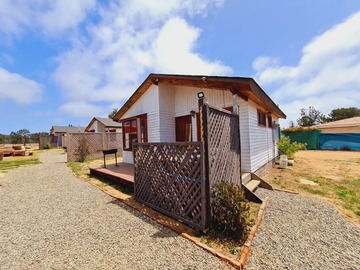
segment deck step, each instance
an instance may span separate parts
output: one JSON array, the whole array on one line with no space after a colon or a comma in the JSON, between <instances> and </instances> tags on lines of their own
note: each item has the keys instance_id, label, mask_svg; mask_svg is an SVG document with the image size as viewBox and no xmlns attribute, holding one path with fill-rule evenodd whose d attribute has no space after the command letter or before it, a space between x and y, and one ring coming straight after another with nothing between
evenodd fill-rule
<instances>
[{"instance_id":1,"label":"deck step","mask_svg":"<svg viewBox=\"0 0 360 270\"><path fill-rule=\"evenodd\" d=\"M260 180L253 180L255 179L252 180L248 183L245 185L249 190L253 192L260 184Z\"/></svg>"},{"instance_id":2,"label":"deck step","mask_svg":"<svg viewBox=\"0 0 360 270\"><path fill-rule=\"evenodd\" d=\"M255 174L253 173L244 173L242 178L243 182L243 186L246 198L251 201L257 203L262 203L262 199L259 198L254 192L257 188L258 187L271 190L273 189L271 185Z\"/></svg>"},{"instance_id":3,"label":"deck step","mask_svg":"<svg viewBox=\"0 0 360 270\"><path fill-rule=\"evenodd\" d=\"M251 173L245 172L247 173L243 173L242 176L242 183L246 184L247 183L251 180Z\"/></svg>"}]
</instances>

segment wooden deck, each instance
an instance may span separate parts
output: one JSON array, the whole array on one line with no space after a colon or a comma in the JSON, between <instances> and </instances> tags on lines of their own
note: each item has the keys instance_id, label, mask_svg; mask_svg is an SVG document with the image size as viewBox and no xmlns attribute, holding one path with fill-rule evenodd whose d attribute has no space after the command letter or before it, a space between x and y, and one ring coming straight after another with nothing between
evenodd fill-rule
<instances>
[{"instance_id":1,"label":"wooden deck","mask_svg":"<svg viewBox=\"0 0 360 270\"><path fill-rule=\"evenodd\" d=\"M118 165L112 164L107 164L105 169L104 167L90 168L90 174L96 176L106 179L118 181L122 183L123 184L133 187L134 185L134 166L133 164L125 163L118 163Z\"/></svg>"}]
</instances>

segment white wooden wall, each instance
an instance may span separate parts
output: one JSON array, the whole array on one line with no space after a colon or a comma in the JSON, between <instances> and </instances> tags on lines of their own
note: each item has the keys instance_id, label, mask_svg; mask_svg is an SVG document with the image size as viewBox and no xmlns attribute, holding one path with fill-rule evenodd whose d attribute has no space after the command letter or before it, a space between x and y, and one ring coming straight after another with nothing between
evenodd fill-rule
<instances>
[{"instance_id":1,"label":"white wooden wall","mask_svg":"<svg viewBox=\"0 0 360 270\"><path fill-rule=\"evenodd\" d=\"M271 160L276 156L275 148L272 135L272 128L266 127L262 127L258 125L257 113L257 109L265 110L260 107L261 106L256 105L253 101L249 100L248 103L249 127L249 137L250 159L250 168L251 172L254 172Z\"/></svg>"},{"instance_id":2,"label":"white wooden wall","mask_svg":"<svg viewBox=\"0 0 360 270\"><path fill-rule=\"evenodd\" d=\"M251 170L251 166L250 151L251 153L250 144L250 115L249 106L248 102L240 98L238 98L239 108L240 133L241 145L241 160L242 170L246 172L250 172Z\"/></svg>"},{"instance_id":3,"label":"white wooden wall","mask_svg":"<svg viewBox=\"0 0 360 270\"><path fill-rule=\"evenodd\" d=\"M159 106L159 89L157 85L152 85L137 101L124 115L121 119L125 119L143 114L147 114L148 136L148 142L160 142L160 136L159 132L160 127ZM127 151L123 150L123 162L128 163L133 163L133 156L132 151Z\"/></svg>"},{"instance_id":4,"label":"white wooden wall","mask_svg":"<svg viewBox=\"0 0 360 270\"><path fill-rule=\"evenodd\" d=\"M147 113L148 135L148 142L175 142L175 117L189 115L191 110L198 112L198 103L197 92L203 92L209 104L222 108L232 106L234 102L230 91L181 86L177 86L159 83L159 85L152 85L144 94L126 113L122 118L123 119ZM241 145L241 150L242 170L249 172L254 172L277 155L272 138L272 129L267 127L259 127L257 117L257 108L261 108L250 100L246 101L238 97L237 100L239 106ZM132 151L123 151L123 161L129 163L133 163ZM193 130L193 138L195 142L198 138L197 137L196 117L192 118Z\"/></svg>"}]
</instances>

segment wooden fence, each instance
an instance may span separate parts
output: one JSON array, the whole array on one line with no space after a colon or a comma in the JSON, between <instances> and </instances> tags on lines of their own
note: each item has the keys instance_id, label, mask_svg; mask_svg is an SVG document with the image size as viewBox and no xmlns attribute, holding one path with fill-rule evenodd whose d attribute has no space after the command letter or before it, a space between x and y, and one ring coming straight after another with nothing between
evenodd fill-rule
<instances>
[{"instance_id":1,"label":"wooden fence","mask_svg":"<svg viewBox=\"0 0 360 270\"><path fill-rule=\"evenodd\" d=\"M168 215L181 220L186 223L196 228L204 229L207 223L206 216L206 194L204 172L204 151L202 142L187 142L185 143L134 143L135 186L134 191L136 200L144 204Z\"/></svg>"},{"instance_id":2,"label":"wooden fence","mask_svg":"<svg viewBox=\"0 0 360 270\"><path fill-rule=\"evenodd\" d=\"M240 141L239 116L233 113L213 107L204 103L201 109L203 116L203 133L208 162L208 177L211 191L213 186L222 181L227 182L231 182L241 186L241 166Z\"/></svg>"},{"instance_id":3,"label":"wooden fence","mask_svg":"<svg viewBox=\"0 0 360 270\"><path fill-rule=\"evenodd\" d=\"M205 229L211 225L212 214L211 205L213 186L222 181L231 182L241 186L240 138L239 121L238 115L210 106L203 102L200 104L201 142L171 143L134 143L135 189L135 199L148 206L184 222L196 228Z\"/></svg>"},{"instance_id":4,"label":"wooden fence","mask_svg":"<svg viewBox=\"0 0 360 270\"><path fill-rule=\"evenodd\" d=\"M108 133L102 132L104 133L67 133L64 140L64 145L67 149L67 161L72 162L77 161L79 157L79 149L80 143L86 143L89 150L89 154L86 158L91 159L101 158L103 155L102 150L111 149L118 149L119 155L122 155L122 133L114 133L110 132Z\"/></svg>"},{"instance_id":5,"label":"wooden fence","mask_svg":"<svg viewBox=\"0 0 360 270\"><path fill-rule=\"evenodd\" d=\"M50 144L52 148L56 148L57 146L58 140L57 142L58 137L56 135L56 137L49 135L44 135L39 137L39 149L44 149L44 145L48 143L50 143Z\"/></svg>"}]
</instances>

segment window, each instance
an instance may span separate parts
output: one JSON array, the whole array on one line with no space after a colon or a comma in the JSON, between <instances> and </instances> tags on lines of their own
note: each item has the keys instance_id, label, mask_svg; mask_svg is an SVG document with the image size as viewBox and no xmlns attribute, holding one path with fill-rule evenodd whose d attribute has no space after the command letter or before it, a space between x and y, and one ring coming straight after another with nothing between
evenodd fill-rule
<instances>
[{"instance_id":1,"label":"window","mask_svg":"<svg viewBox=\"0 0 360 270\"><path fill-rule=\"evenodd\" d=\"M268 127L271 128L272 128L273 124L272 122L272 118L271 114L269 114L267 115L267 119Z\"/></svg>"},{"instance_id":2,"label":"window","mask_svg":"<svg viewBox=\"0 0 360 270\"><path fill-rule=\"evenodd\" d=\"M263 112L259 110L257 111L258 119L258 124L259 126L263 126L266 127L266 116L265 112Z\"/></svg>"},{"instance_id":3,"label":"window","mask_svg":"<svg viewBox=\"0 0 360 270\"><path fill-rule=\"evenodd\" d=\"M135 118L134 120L124 121L123 124L123 137L124 135L123 142L123 149L126 150L132 150L132 141L135 139L137 139L137 121Z\"/></svg>"},{"instance_id":4,"label":"window","mask_svg":"<svg viewBox=\"0 0 360 270\"><path fill-rule=\"evenodd\" d=\"M132 150L132 144L134 140L141 140L138 142L147 142L147 117L146 115L142 115L135 118L134 118L122 121L123 131L123 149L126 150ZM140 133L138 137L138 132L140 129Z\"/></svg>"}]
</instances>

